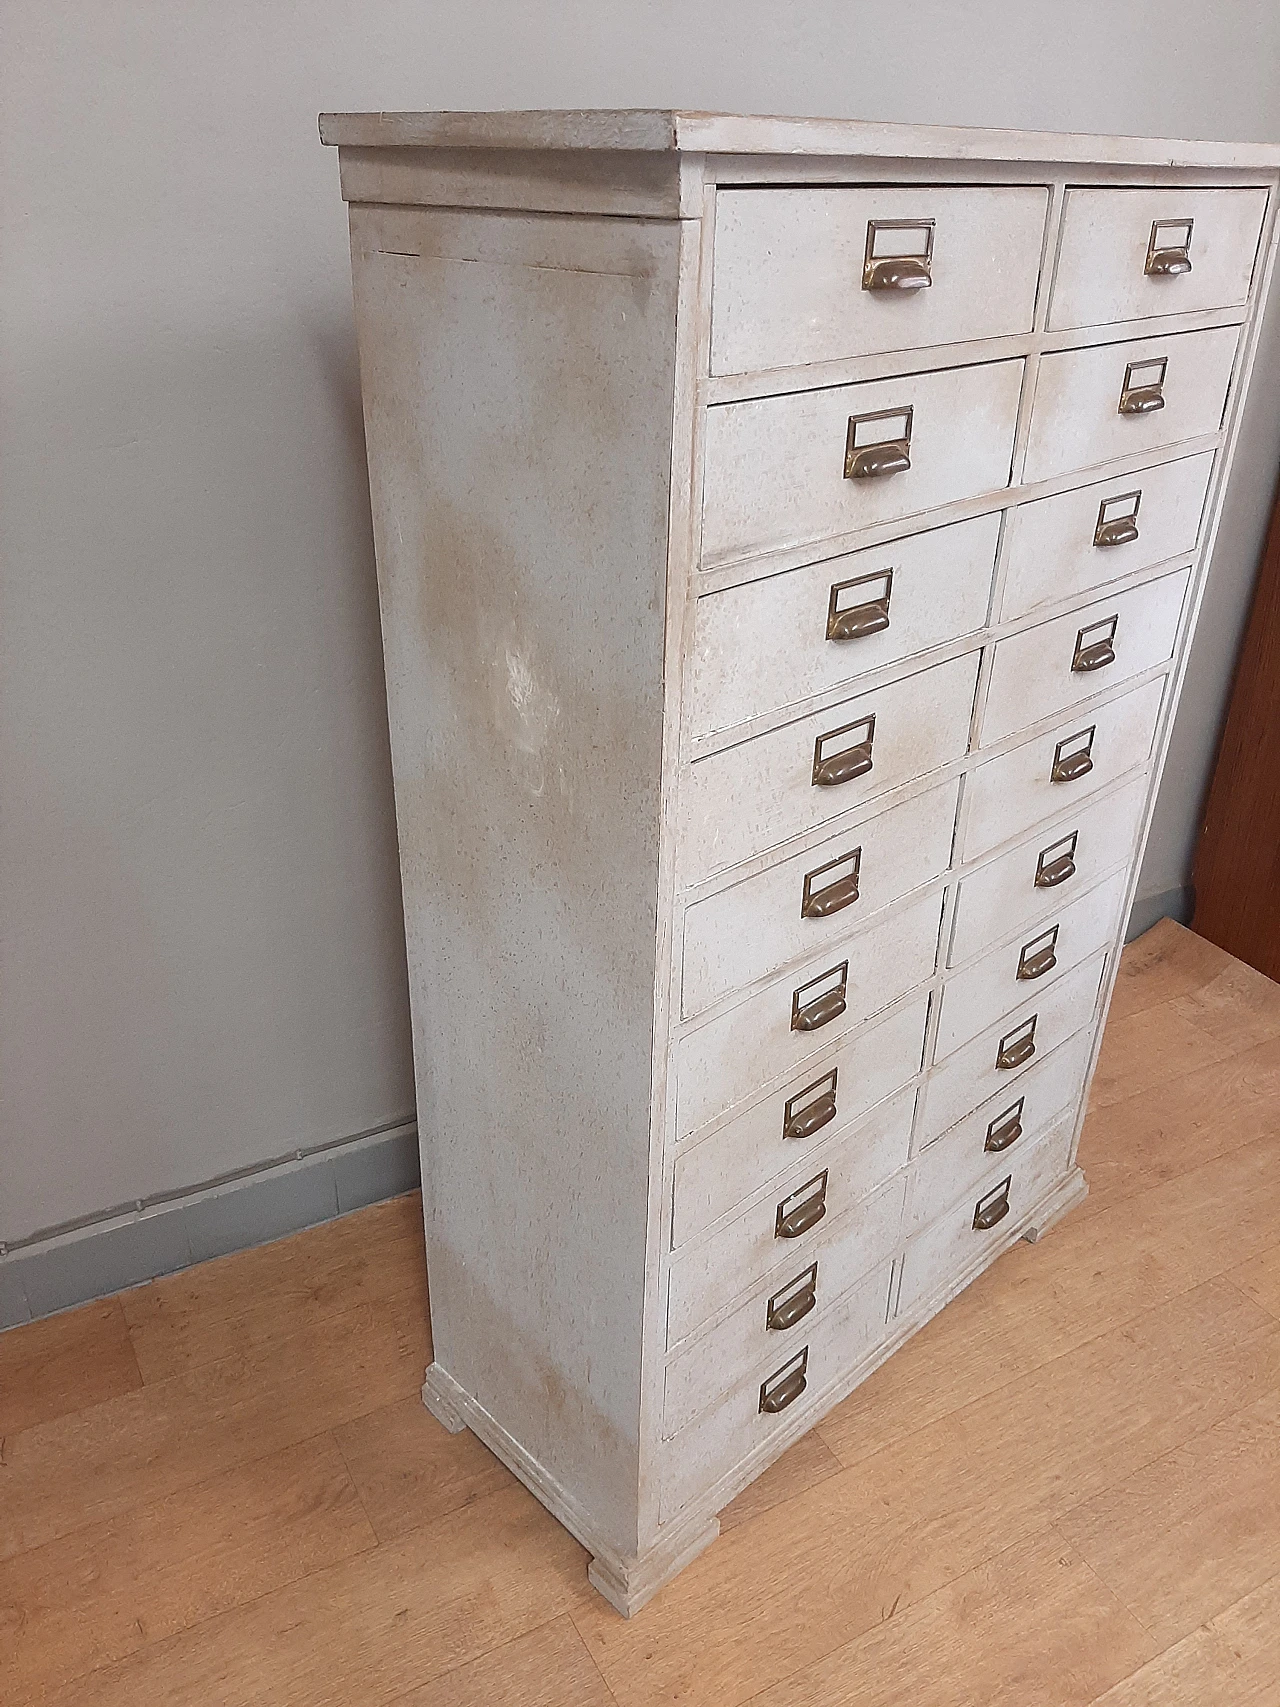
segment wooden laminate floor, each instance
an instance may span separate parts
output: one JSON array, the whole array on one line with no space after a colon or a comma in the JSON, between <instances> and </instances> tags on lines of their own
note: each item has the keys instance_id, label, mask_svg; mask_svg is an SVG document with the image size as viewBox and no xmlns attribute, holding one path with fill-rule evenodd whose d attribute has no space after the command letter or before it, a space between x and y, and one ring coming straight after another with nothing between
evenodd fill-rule
<instances>
[{"instance_id":1,"label":"wooden laminate floor","mask_svg":"<svg viewBox=\"0 0 1280 1707\"><path fill-rule=\"evenodd\" d=\"M417 1198L408 1198L0 1336L0 1699L3 1703L463 1707L784 1707L1275 1707L1280 1701L1280 988L1168 922L1126 951L1083 1147L1090 1199L1037 1246L1019 1245L727 1510L722 1538L629 1624L586 1587L584 1553L470 1434L448 1437L417 1398L429 1342Z\"/></svg>"}]
</instances>

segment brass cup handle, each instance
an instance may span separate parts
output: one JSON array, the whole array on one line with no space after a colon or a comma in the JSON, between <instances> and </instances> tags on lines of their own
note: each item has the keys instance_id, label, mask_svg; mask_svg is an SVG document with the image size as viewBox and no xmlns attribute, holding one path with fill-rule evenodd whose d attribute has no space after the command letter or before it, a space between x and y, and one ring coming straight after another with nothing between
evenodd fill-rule
<instances>
[{"instance_id":1,"label":"brass cup handle","mask_svg":"<svg viewBox=\"0 0 1280 1707\"><path fill-rule=\"evenodd\" d=\"M845 641L869 636L887 629L890 625L889 600L887 596L836 612L828 621L827 638L834 641Z\"/></svg>"},{"instance_id":2,"label":"brass cup handle","mask_svg":"<svg viewBox=\"0 0 1280 1707\"><path fill-rule=\"evenodd\" d=\"M806 1004L797 1008L793 1016L791 1029L802 1032L815 1031L843 1014L846 1009L846 987L842 984L825 992Z\"/></svg>"},{"instance_id":3,"label":"brass cup handle","mask_svg":"<svg viewBox=\"0 0 1280 1707\"><path fill-rule=\"evenodd\" d=\"M1090 750L1083 749L1056 759L1051 772L1051 782L1060 783L1073 781L1088 774L1094 768Z\"/></svg>"},{"instance_id":4,"label":"brass cup handle","mask_svg":"<svg viewBox=\"0 0 1280 1707\"><path fill-rule=\"evenodd\" d=\"M991 1153L999 1153L1012 1146L1022 1136L1021 1105L998 1124L994 1123L989 1127L984 1145L984 1151Z\"/></svg>"},{"instance_id":5,"label":"brass cup handle","mask_svg":"<svg viewBox=\"0 0 1280 1707\"><path fill-rule=\"evenodd\" d=\"M922 257L904 256L886 258L869 263L864 270L863 288L871 291L910 292L931 286L931 265Z\"/></svg>"},{"instance_id":6,"label":"brass cup handle","mask_svg":"<svg viewBox=\"0 0 1280 1707\"><path fill-rule=\"evenodd\" d=\"M1029 981L1037 979L1056 967L1056 944L1050 943L1028 958L1020 959L1016 975L1019 980Z\"/></svg>"},{"instance_id":7,"label":"brass cup handle","mask_svg":"<svg viewBox=\"0 0 1280 1707\"><path fill-rule=\"evenodd\" d=\"M911 468L909 442L906 438L873 443L854 450L848 459L846 478L875 478L907 471Z\"/></svg>"},{"instance_id":8,"label":"brass cup handle","mask_svg":"<svg viewBox=\"0 0 1280 1707\"><path fill-rule=\"evenodd\" d=\"M835 1088L831 1088L797 1111L783 1123L783 1140L800 1140L810 1137L836 1118L837 1108Z\"/></svg>"},{"instance_id":9,"label":"brass cup handle","mask_svg":"<svg viewBox=\"0 0 1280 1707\"><path fill-rule=\"evenodd\" d=\"M772 1387L768 1381L762 1384L760 1392L759 1411L765 1414L773 1414L783 1411L805 1392L807 1383L806 1368L802 1365L790 1371Z\"/></svg>"},{"instance_id":10,"label":"brass cup handle","mask_svg":"<svg viewBox=\"0 0 1280 1707\"><path fill-rule=\"evenodd\" d=\"M1091 673L1114 663L1116 656L1111 639L1101 639L1081 649L1076 653L1071 666L1073 673Z\"/></svg>"},{"instance_id":11,"label":"brass cup handle","mask_svg":"<svg viewBox=\"0 0 1280 1707\"><path fill-rule=\"evenodd\" d=\"M1100 524L1095 532L1094 545L1101 548L1109 548L1138 540L1139 532L1134 516L1124 516Z\"/></svg>"},{"instance_id":12,"label":"brass cup handle","mask_svg":"<svg viewBox=\"0 0 1280 1707\"><path fill-rule=\"evenodd\" d=\"M1045 888L1056 887L1074 875L1076 870L1073 854L1063 853L1043 867L1038 868L1034 882L1036 887Z\"/></svg>"},{"instance_id":13,"label":"brass cup handle","mask_svg":"<svg viewBox=\"0 0 1280 1707\"><path fill-rule=\"evenodd\" d=\"M859 897L859 874L854 872L811 895L802 908L802 918L824 918L834 915L857 901Z\"/></svg>"},{"instance_id":14,"label":"brass cup handle","mask_svg":"<svg viewBox=\"0 0 1280 1707\"><path fill-rule=\"evenodd\" d=\"M790 1283L794 1290L777 1294L770 1300L767 1312L766 1326L768 1330L777 1331L788 1330L806 1317L816 1306L817 1263L798 1278L804 1284Z\"/></svg>"},{"instance_id":15,"label":"brass cup handle","mask_svg":"<svg viewBox=\"0 0 1280 1707\"><path fill-rule=\"evenodd\" d=\"M1144 270L1149 276L1178 276L1188 274L1192 271L1192 262L1186 249L1181 247L1170 247L1153 251L1147 261Z\"/></svg>"},{"instance_id":16,"label":"brass cup handle","mask_svg":"<svg viewBox=\"0 0 1280 1707\"><path fill-rule=\"evenodd\" d=\"M1118 405L1118 413L1130 416L1139 416L1153 413L1164 408L1165 400L1160 384L1135 388L1124 393Z\"/></svg>"},{"instance_id":17,"label":"brass cup handle","mask_svg":"<svg viewBox=\"0 0 1280 1707\"><path fill-rule=\"evenodd\" d=\"M1032 1057L1035 1052L1034 1033L1026 1033L1009 1043L1002 1043L996 1058L996 1068L1009 1071L1019 1066Z\"/></svg>"},{"instance_id":18,"label":"brass cup handle","mask_svg":"<svg viewBox=\"0 0 1280 1707\"><path fill-rule=\"evenodd\" d=\"M868 739L815 763L812 780L816 786L835 787L865 774L873 768L872 741Z\"/></svg>"},{"instance_id":19,"label":"brass cup handle","mask_svg":"<svg viewBox=\"0 0 1280 1707\"><path fill-rule=\"evenodd\" d=\"M779 1212L775 1227L775 1237L790 1239L799 1237L821 1221L826 1215L826 1191L824 1182L823 1186L784 1215Z\"/></svg>"},{"instance_id":20,"label":"brass cup handle","mask_svg":"<svg viewBox=\"0 0 1280 1707\"><path fill-rule=\"evenodd\" d=\"M973 1228L980 1231L990 1230L1003 1220L1010 1210L1009 1193L1011 1177L988 1199L979 1201L974 1213Z\"/></svg>"}]
</instances>

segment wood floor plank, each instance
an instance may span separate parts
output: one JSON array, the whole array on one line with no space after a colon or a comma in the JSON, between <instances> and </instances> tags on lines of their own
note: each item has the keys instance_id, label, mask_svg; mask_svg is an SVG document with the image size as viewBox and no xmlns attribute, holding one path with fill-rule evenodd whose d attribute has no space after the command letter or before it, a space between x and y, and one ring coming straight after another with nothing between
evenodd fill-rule
<instances>
[{"instance_id":1,"label":"wood floor plank","mask_svg":"<svg viewBox=\"0 0 1280 1707\"><path fill-rule=\"evenodd\" d=\"M785 1452L781 1457L732 1501L720 1514L720 1525L722 1533L752 1519L844 1468L817 1431L810 1431Z\"/></svg>"},{"instance_id":2,"label":"wood floor plank","mask_svg":"<svg viewBox=\"0 0 1280 1707\"><path fill-rule=\"evenodd\" d=\"M277 1341L110 1400L88 1410L28 1429L7 1440L3 1471L4 1506L0 1514L0 1559L207 1479L212 1474L275 1451L419 1390L428 1333L420 1305L400 1301L376 1307L365 1305Z\"/></svg>"},{"instance_id":3,"label":"wood floor plank","mask_svg":"<svg viewBox=\"0 0 1280 1707\"><path fill-rule=\"evenodd\" d=\"M1147 1310L1237 1266L1243 1257L1268 1249L1275 1237L1274 1204L1280 1200L1280 1140L1265 1138L1121 1202L1091 1218L1070 1216L1037 1245L1017 1244L822 1421L818 1432L844 1464L851 1464L883 1448L899 1436L943 1416L1103 1334L1114 1333Z\"/></svg>"},{"instance_id":4,"label":"wood floor plank","mask_svg":"<svg viewBox=\"0 0 1280 1707\"><path fill-rule=\"evenodd\" d=\"M1280 1035L1258 1043L1165 1084L1105 1106L1091 1106L1083 1131L1078 1159L1089 1183L1089 1195L1078 1211L1081 1216L1095 1215L1114 1203L1154 1188L1265 1136L1280 1138Z\"/></svg>"},{"instance_id":5,"label":"wood floor plank","mask_svg":"<svg viewBox=\"0 0 1280 1707\"><path fill-rule=\"evenodd\" d=\"M35 1700L38 1695L341 1559L373 1548L377 1542L332 1436L321 1435L151 1504L143 1504L0 1563L0 1672L9 1701Z\"/></svg>"},{"instance_id":6,"label":"wood floor plank","mask_svg":"<svg viewBox=\"0 0 1280 1707\"><path fill-rule=\"evenodd\" d=\"M394 1707L512 1707L614 1707L614 1700L567 1614L398 1699Z\"/></svg>"},{"instance_id":7,"label":"wood floor plank","mask_svg":"<svg viewBox=\"0 0 1280 1707\"><path fill-rule=\"evenodd\" d=\"M1110 1010L1110 1017L1125 1018L1201 988L1233 962L1232 957L1223 950L1170 919L1163 919L1123 950Z\"/></svg>"},{"instance_id":8,"label":"wood floor plank","mask_svg":"<svg viewBox=\"0 0 1280 1707\"><path fill-rule=\"evenodd\" d=\"M274 1340L357 1307L401 1296L415 1298L426 1309L425 1255L420 1193L415 1193L358 1211L276 1242L197 1265L123 1294L121 1301L144 1380L159 1381Z\"/></svg>"},{"instance_id":9,"label":"wood floor plank","mask_svg":"<svg viewBox=\"0 0 1280 1707\"><path fill-rule=\"evenodd\" d=\"M513 1486L365 1554L343 1561L90 1674L50 1699L58 1707L263 1707L264 1702L313 1707L382 1707L574 1609L587 1595L584 1552L523 1488Z\"/></svg>"},{"instance_id":10,"label":"wood floor plank","mask_svg":"<svg viewBox=\"0 0 1280 1707\"><path fill-rule=\"evenodd\" d=\"M865 1634L752 1698L751 1707L901 1707L907 1703L944 1707L1088 1707L1097 1694L1150 1659L1157 1650L1143 1628L1052 1529L1004 1551L935 1594L880 1623Z\"/></svg>"},{"instance_id":11,"label":"wood floor plank","mask_svg":"<svg viewBox=\"0 0 1280 1707\"><path fill-rule=\"evenodd\" d=\"M515 1481L509 1472L467 1428L451 1436L414 1395L341 1425L334 1434L379 1541L386 1541L469 1504Z\"/></svg>"},{"instance_id":12,"label":"wood floor plank","mask_svg":"<svg viewBox=\"0 0 1280 1707\"><path fill-rule=\"evenodd\" d=\"M1230 960L1209 982L1170 1000L1169 1006L1210 1035L1237 1051L1280 1036L1280 986L1255 969L1239 961Z\"/></svg>"},{"instance_id":13,"label":"wood floor plank","mask_svg":"<svg viewBox=\"0 0 1280 1707\"><path fill-rule=\"evenodd\" d=\"M24 1324L0 1333L0 1438L139 1388L142 1380L119 1298L108 1298L40 1321Z\"/></svg>"},{"instance_id":14,"label":"wood floor plank","mask_svg":"<svg viewBox=\"0 0 1280 1707\"><path fill-rule=\"evenodd\" d=\"M1232 1055L1235 1046L1227 1039L1210 1033L1170 1001L1148 1009L1108 1019L1090 1096L1090 1107L1096 1109L1154 1090Z\"/></svg>"},{"instance_id":15,"label":"wood floor plank","mask_svg":"<svg viewBox=\"0 0 1280 1707\"><path fill-rule=\"evenodd\" d=\"M1095 1707L1274 1707L1280 1696L1280 1577L1275 1577L1097 1698Z\"/></svg>"},{"instance_id":16,"label":"wood floor plank","mask_svg":"<svg viewBox=\"0 0 1280 1707\"><path fill-rule=\"evenodd\" d=\"M1280 1242L1253 1255L1238 1267L1230 1270L1230 1276L1246 1295L1273 1316L1280 1318Z\"/></svg>"},{"instance_id":17,"label":"wood floor plank","mask_svg":"<svg viewBox=\"0 0 1280 1707\"><path fill-rule=\"evenodd\" d=\"M1239 1413L1227 1417L1109 1491L1065 1513L1058 1524L1066 1538L1151 1633L1161 1648L1171 1645L1280 1572L1280 1393L1278 1389Z\"/></svg>"},{"instance_id":18,"label":"wood floor plank","mask_svg":"<svg viewBox=\"0 0 1280 1707\"><path fill-rule=\"evenodd\" d=\"M682 1707L733 1707L795 1671L793 1655L829 1653L1050 1524L1061 1510L1132 1475L1145 1464L1280 1383L1280 1336L1276 1323L1225 1282L1213 1281L942 1420L904 1436L893 1445L721 1537L628 1626L594 1605L574 1617L620 1707L680 1702Z\"/></svg>"}]
</instances>

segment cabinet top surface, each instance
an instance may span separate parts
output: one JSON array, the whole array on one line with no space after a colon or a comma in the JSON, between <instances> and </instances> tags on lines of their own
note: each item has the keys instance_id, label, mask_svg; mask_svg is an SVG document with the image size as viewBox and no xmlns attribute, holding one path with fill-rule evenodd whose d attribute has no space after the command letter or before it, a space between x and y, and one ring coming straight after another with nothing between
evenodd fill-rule
<instances>
[{"instance_id":1,"label":"cabinet top surface","mask_svg":"<svg viewBox=\"0 0 1280 1707\"><path fill-rule=\"evenodd\" d=\"M352 147L478 148L500 150L591 150L690 153L831 156L913 160L928 159L1273 170L1280 166L1280 144L1232 143L898 124L851 120L640 109L620 110L589 109L482 112L321 113L320 134L324 143Z\"/></svg>"}]
</instances>

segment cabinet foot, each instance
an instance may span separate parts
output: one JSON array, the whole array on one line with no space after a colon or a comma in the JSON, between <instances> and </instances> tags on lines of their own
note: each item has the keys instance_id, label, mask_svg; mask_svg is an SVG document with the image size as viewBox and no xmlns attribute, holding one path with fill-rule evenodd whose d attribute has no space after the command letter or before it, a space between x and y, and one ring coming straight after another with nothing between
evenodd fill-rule
<instances>
[{"instance_id":1,"label":"cabinet foot","mask_svg":"<svg viewBox=\"0 0 1280 1707\"><path fill-rule=\"evenodd\" d=\"M1024 1240L1034 1244L1088 1194L1088 1187L1083 1173L1076 1167L1063 1183L1045 1200L1021 1235Z\"/></svg>"},{"instance_id":2,"label":"cabinet foot","mask_svg":"<svg viewBox=\"0 0 1280 1707\"><path fill-rule=\"evenodd\" d=\"M661 1588L719 1536L719 1517L713 1517L691 1535L687 1531L671 1546L660 1545L634 1559L623 1560L598 1554L591 1559L588 1568L588 1581L624 1618L630 1618Z\"/></svg>"},{"instance_id":3,"label":"cabinet foot","mask_svg":"<svg viewBox=\"0 0 1280 1707\"><path fill-rule=\"evenodd\" d=\"M465 1418L450 1394L459 1390L451 1377L434 1362L427 1368L421 1392L424 1405L450 1434L460 1433L467 1425Z\"/></svg>"}]
</instances>

